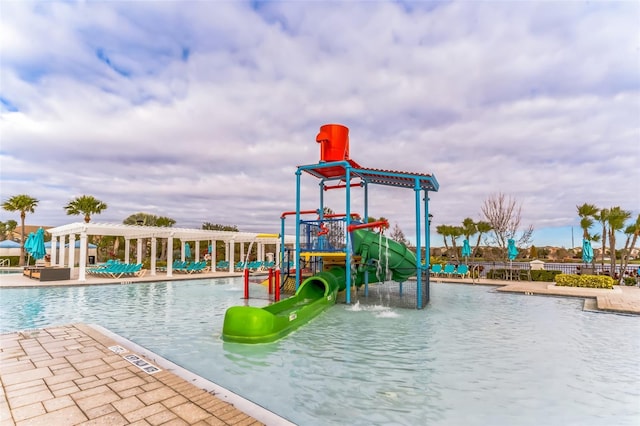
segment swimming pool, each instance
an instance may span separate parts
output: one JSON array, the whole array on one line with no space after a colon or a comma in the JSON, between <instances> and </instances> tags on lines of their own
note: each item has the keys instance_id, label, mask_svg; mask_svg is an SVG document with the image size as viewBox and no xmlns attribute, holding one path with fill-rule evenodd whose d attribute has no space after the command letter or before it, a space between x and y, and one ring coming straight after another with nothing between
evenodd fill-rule
<instances>
[{"instance_id":1,"label":"swimming pool","mask_svg":"<svg viewBox=\"0 0 640 426\"><path fill-rule=\"evenodd\" d=\"M487 287L450 284L432 284L430 305L423 311L392 309L377 306L337 305L280 342L262 345L241 345L221 342L220 335L226 307L242 303L242 278L233 278L126 285L0 289L0 332L81 322L99 324L216 383L222 385L300 425L450 425L454 424L477 425L637 425L640 420L640 370L637 365L640 348L640 319L636 317L583 312L581 299L538 297L498 293ZM264 296L264 288L255 284L251 293ZM253 307L268 303L264 300L251 300Z\"/></svg>"}]
</instances>

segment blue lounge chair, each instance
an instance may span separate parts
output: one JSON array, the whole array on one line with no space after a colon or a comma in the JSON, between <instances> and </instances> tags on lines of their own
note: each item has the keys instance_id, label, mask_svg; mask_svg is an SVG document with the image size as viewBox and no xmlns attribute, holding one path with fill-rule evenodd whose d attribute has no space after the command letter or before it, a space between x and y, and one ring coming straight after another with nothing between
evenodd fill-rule
<instances>
[{"instance_id":1,"label":"blue lounge chair","mask_svg":"<svg viewBox=\"0 0 640 426\"><path fill-rule=\"evenodd\" d=\"M194 262L187 266L186 270L184 271L190 274L203 272L207 267L207 261L201 261L197 262Z\"/></svg>"},{"instance_id":2,"label":"blue lounge chair","mask_svg":"<svg viewBox=\"0 0 640 426\"><path fill-rule=\"evenodd\" d=\"M433 264L431 268L431 274L435 276L438 276L442 274L442 265L440 264Z\"/></svg>"},{"instance_id":3,"label":"blue lounge chair","mask_svg":"<svg viewBox=\"0 0 640 426\"><path fill-rule=\"evenodd\" d=\"M454 275L457 275L461 277L459 278L465 278L471 275L468 267L468 265L464 264L461 265L459 265L454 273Z\"/></svg>"},{"instance_id":4,"label":"blue lounge chair","mask_svg":"<svg viewBox=\"0 0 640 426\"><path fill-rule=\"evenodd\" d=\"M446 264L442 273L444 275L446 275L450 277L454 274L456 273L456 269L455 265L451 264Z\"/></svg>"}]
</instances>

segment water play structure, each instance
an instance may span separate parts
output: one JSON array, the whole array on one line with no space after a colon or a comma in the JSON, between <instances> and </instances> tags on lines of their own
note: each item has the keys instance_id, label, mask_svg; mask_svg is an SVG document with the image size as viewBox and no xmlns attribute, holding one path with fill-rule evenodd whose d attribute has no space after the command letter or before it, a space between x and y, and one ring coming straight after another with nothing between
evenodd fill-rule
<instances>
[{"instance_id":1,"label":"water play structure","mask_svg":"<svg viewBox=\"0 0 640 426\"><path fill-rule=\"evenodd\" d=\"M321 127L316 139L320 146L320 161L316 164L298 166L296 173L296 210L281 215L281 237L285 235L285 219L295 216L296 237L295 250L286 251L283 239L281 246L279 268L284 284L293 282L294 292L292 296L264 307L237 306L229 308L225 315L222 337L225 341L248 343L262 343L277 340L306 323L343 297L345 303L350 304L354 296L369 297L376 287L369 284L393 282L392 288L388 287L386 296L398 306L422 309L429 300L429 191L438 191L439 185L434 175L365 168L350 158L348 127L337 124L329 124ZM380 185L414 190L416 239L415 251L384 236L383 231L390 226L386 221L369 221L369 185ZM301 180L303 173L319 179L319 208L311 210L301 210ZM327 214L324 204L324 191L341 190L345 195L345 213ZM354 189L364 191L364 216L351 211L351 193ZM301 219L312 214L314 219Z\"/></svg>"}]
</instances>

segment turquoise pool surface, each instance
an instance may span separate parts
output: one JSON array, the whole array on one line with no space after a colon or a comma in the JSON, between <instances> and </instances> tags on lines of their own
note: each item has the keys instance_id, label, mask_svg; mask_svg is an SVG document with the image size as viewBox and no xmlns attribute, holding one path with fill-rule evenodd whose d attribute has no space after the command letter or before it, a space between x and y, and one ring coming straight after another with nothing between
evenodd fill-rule
<instances>
[{"instance_id":1,"label":"turquoise pool surface","mask_svg":"<svg viewBox=\"0 0 640 426\"><path fill-rule=\"evenodd\" d=\"M640 425L640 317L584 312L581 299L528 296L498 293L488 287L451 284L432 284L430 305L421 311L367 305L337 305L286 338L272 344L247 345L223 343L220 337L224 313L228 306L242 305L242 278L123 285L0 289L0 330L4 332L82 322L98 324L301 425ZM265 288L252 284L252 295L265 298ZM249 304L260 307L269 302L263 299L252 299Z\"/></svg>"}]
</instances>

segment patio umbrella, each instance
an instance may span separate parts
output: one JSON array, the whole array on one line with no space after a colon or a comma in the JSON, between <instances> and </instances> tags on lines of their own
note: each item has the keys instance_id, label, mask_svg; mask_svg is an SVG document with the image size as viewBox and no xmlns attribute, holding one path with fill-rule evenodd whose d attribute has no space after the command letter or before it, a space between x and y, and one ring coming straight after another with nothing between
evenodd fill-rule
<instances>
[{"instance_id":1,"label":"patio umbrella","mask_svg":"<svg viewBox=\"0 0 640 426\"><path fill-rule=\"evenodd\" d=\"M40 227L35 234L31 242L31 254L34 259L42 259L46 255L46 251L44 243L44 229Z\"/></svg>"},{"instance_id":2,"label":"patio umbrella","mask_svg":"<svg viewBox=\"0 0 640 426\"><path fill-rule=\"evenodd\" d=\"M28 236L25 242L24 243L24 249L27 254L31 255L31 252L32 242L35 235L32 231Z\"/></svg>"},{"instance_id":3,"label":"patio umbrella","mask_svg":"<svg viewBox=\"0 0 640 426\"><path fill-rule=\"evenodd\" d=\"M517 257L518 251L515 245L515 241L513 239L509 239L508 242L508 249L507 247L508 257L510 261L512 261Z\"/></svg>"},{"instance_id":4,"label":"patio umbrella","mask_svg":"<svg viewBox=\"0 0 640 426\"><path fill-rule=\"evenodd\" d=\"M583 239L582 256L582 258L583 262L587 263L591 263L593 261L594 255L590 240L586 239Z\"/></svg>"},{"instance_id":5,"label":"patio umbrella","mask_svg":"<svg viewBox=\"0 0 640 426\"><path fill-rule=\"evenodd\" d=\"M468 239L465 239L463 242L463 246L461 251L461 255L465 258L467 258L467 262L468 264L468 259L471 255L472 254L470 245Z\"/></svg>"},{"instance_id":6,"label":"patio umbrella","mask_svg":"<svg viewBox=\"0 0 640 426\"><path fill-rule=\"evenodd\" d=\"M512 274L512 262L516 257L518 253L518 251L515 245L515 243L514 239L508 239L508 245L507 252L510 263L510 274ZM512 276L511 279L513 278Z\"/></svg>"},{"instance_id":7,"label":"patio umbrella","mask_svg":"<svg viewBox=\"0 0 640 426\"><path fill-rule=\"evenodd\" d=\"M187 243L185 245L185 256L186 258L190 258L191 256L191 250L190 245L191 244Z\"/></svg>"}]
</instances>

